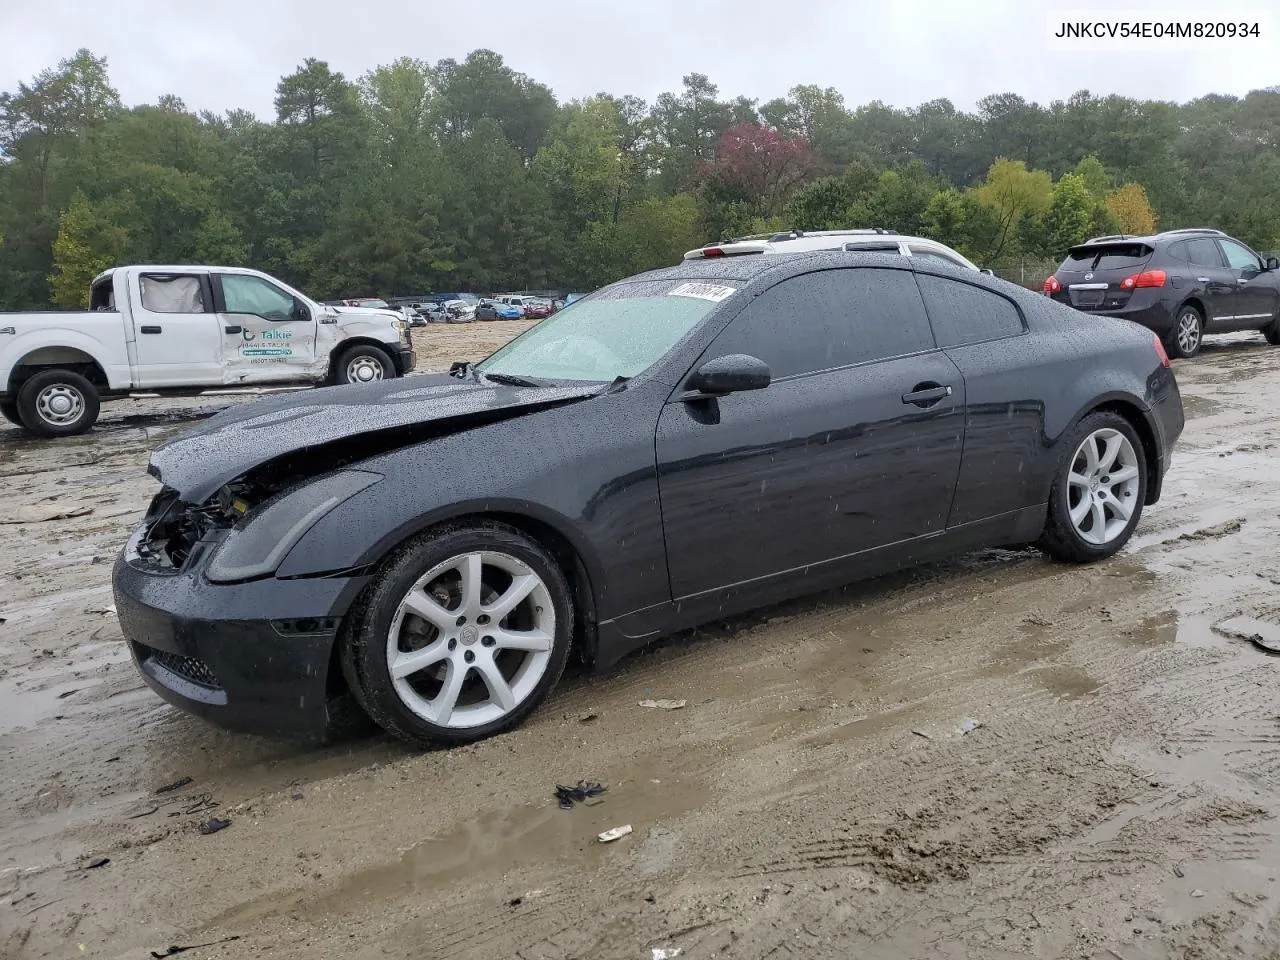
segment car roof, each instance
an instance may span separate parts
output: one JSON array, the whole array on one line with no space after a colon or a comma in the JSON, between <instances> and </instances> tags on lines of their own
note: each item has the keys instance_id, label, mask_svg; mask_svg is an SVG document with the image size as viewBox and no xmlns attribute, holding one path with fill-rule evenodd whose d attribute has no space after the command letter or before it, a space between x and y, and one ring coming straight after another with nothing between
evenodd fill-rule
<instances>
[{"instance_id":1,"label":"car roof","mask_svg":"<svg viewBox=\"0 0 1280 960\"><path fill-rule=\"evenodd\" d=\"M1139 235L1118 234L1093 237L1074 247L1085 247L1095 245L1132 243L1153 246L1159 243L1191 238L1211 238L1234 239L1222 231L1212 228L1181 228L1151 234Z\"/></svg>"},{"instance_id":2,"label":"car roof","mask_svg":"<svg viewBox=\"0 0 1280 960\"><path fill-rule=\"evenodd\" d=\"M857 266L935 271L962 277L971 282L989 277L975 271L933 263L912 266L910 258L890 253L847 251L827 248L819 250L777 254L766 257L748 256L722 257L681 261L678 265L661 268L618 281L619 283L673 279L705 280L720 279L747 282L775 273L780 277L822 269Z\"/></svg>"}]
</instances>

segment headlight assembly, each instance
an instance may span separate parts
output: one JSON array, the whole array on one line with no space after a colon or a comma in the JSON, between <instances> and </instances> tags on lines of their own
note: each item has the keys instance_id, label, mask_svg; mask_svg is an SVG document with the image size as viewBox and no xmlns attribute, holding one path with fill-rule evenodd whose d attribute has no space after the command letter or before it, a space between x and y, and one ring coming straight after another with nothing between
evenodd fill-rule
<instances>
[{"instance_id":1,"label":"headlight assembly","mask_svg":"<svg viewBox=\"0 0 1280 960\"><path fill-rule=\"evenodd\" d=\"M379 474L353 470L336 473L301 487L251 512L237 524L215 550L207 567L206 575L210 581L224 583L244 580L273 573L288 552L318 520L340 503L383 479Z\"/></svg>"}]
</instances>

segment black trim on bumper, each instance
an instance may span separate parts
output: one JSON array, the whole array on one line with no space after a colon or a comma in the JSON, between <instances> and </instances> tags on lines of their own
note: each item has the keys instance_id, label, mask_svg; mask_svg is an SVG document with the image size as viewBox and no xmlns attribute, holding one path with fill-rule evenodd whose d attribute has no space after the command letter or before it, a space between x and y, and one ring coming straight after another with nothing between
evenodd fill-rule
<instances>
[{"instance_id":1,"label":"black trim on bumper","mask_svg":"<svg viewBox=\"0 0 1280 960\"><path fill-rule=\"evenodd\" d=\"M117 560L112 577L119 621L142 677L153 690L171 704L229 729L278 736L323 740L348 719L349 704L334 696L344 691L339 677L330 677L333 648L342 614L367 582L366 577L278 580L273 578L230 586L211 584L191 570L177 576L156 576L132 567L122 559Z\"/></svg>"},{"instance_id":2,"label":"black trim on bumper","mask_svg":"<svg viewBox=\"0 0 1280 960\"><path fill-rule=\"evenodd\" d=\"M411 346L401 344L396 347L392 358L398 375L404 376L416 368L416 355Z\"/></svg>"}]
</instances>

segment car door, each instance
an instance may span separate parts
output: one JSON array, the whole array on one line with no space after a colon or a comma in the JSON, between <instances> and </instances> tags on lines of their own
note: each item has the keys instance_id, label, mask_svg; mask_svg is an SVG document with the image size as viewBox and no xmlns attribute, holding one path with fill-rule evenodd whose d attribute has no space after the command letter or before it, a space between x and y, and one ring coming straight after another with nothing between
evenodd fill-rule
<instances>
[{"instance_id":1,"label":"car door","mask_svg":"<svg viewBox=\"0 0 1280 960\"><path fill-rule=\"evenodd\" d=\"M1059 363L1057 356L1040 357L1026 342L1030 332L1015 302L982 284L928 273L927 268L917 271L917 281L939 346L960 371L965 387L965 441L953 503L948 514L948 529L1033 507L1041 498L1035 471L1026 468L1043 457L1045 391L1055 378L1038 374L1038 366Z\"/></svg>"},{"instance_id":2,"label":"car door","mask_svg":"<svg viewBox=\"0 0 1280 960\"><path fill-rule=\"evenodd\" d=\"M1236 277L1228 266L1217 244L1210 237L1195 237L1171 245L1170 252L1175 261L1184 259L1189 262L1191 273L1190 279L1205 309L1206 331L1229 329L1234 320L1236 303Z\"/></svg>"},{"instance_id":3,"label":"car door","mask_svg":"<svg viewBox=\"0 0 1280 960\"><path fill-rule=\"evenodd\" d=\"M210 385L222 383L223 341L218 318L213 309L213 300L208 275L148 270L137 275L137 297L130 296L137 385L146 388Z\"/></svg>"},{"instance_id":4,"label":"car door","mask_svg":"<svg viewBox=\"0 0 1280 960\"><path fill-rule=\"evenodd\" d=\"M1238 330L1264 327L1275 318L1277 307L1277 289L1275 283L1268 283L1269 277L1259 256L1239 242L1228 239L1218 239L1218 243L1232 273L1236 288L1233 307L1234 317L1230 325Z\"/></svg>"},{"instance_id":5,"label":"car door","mask_svg":"<svg viewBox=\"0 0 1280 960\"><path fill-rule=\"evenodd\" d=\"M219 305L219 315L224 327L224 342L227 362L224 383L286 382L313 378L316 359L317 319L306 304L276 284L253 274L225 273L215 275L215 295Z\"/></svg>"},{"instance_id":6,"label":"car door","mask_svg":"<svg viewBox=\"0 0 1280 960\"><path fill-rule=\"evenodd\" d=\"M685 400L678 389L660 413L657 430L657 456L662 513L673 596L677 600L942 531L962 456L964 387L955 365L936 347L909 267L826 269L786 279L753 299L704 352L697 364L731 354L747 354L768 363L773 379L768 388L707 400Z\"/></svg>"}]
</instances>

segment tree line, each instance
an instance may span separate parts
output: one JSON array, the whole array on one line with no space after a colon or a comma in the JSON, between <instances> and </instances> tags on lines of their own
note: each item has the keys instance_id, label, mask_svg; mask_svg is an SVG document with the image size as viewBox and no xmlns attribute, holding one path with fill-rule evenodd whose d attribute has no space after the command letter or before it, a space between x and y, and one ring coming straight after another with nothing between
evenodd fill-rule
<instances>
[{"instance_id":1,"label":"tree line","mask_svg":"<svg viewBox=\"0 0 1280 960\"><path fill-rule=\"evenodd\" d=\"M273 120L262 120L243 110L192 112L175 96L128 108L110 83L106 59L82 50L0 97L0 309L84 306L90 277L116 263L208 263L253 265L320 297L523 288L590 289L635 272L676 262L685 250L713 240L778 230L878 227L937 238L1000 273L1027 259L1050 271L1067 247L1091 235L1196 225L1218 226L1263 251L1280 247L1280 86L1239 98L1213 94L1182 104L1079 92L1045 107L1009 92L986 97L969 113L943 98L902 110L876 102L851 108L836 89L802 85L769 102L723 97L708 77L693 73L654 102L606 93L560 104L548 87L514 70L489 49L434 63L404 58L352 80L311 58L276 85Z\"/></svg>"}]
</instances>

